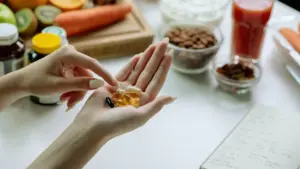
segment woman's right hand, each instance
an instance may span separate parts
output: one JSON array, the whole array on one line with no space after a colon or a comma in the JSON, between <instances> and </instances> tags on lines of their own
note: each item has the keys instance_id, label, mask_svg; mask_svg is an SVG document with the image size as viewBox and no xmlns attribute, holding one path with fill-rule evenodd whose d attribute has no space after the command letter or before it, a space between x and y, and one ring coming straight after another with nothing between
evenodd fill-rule
<instances>
[{"instance_id":1,"label":"woman's right hand","mask_svg":"<svg viewBox=\"0 0 300 169\"><path fill-rule=\"evenodd\" d=\"M102 66L97 60L77 51L72 45L67 45L63 47L36 62L35 62L20 70L16 72L24 77L21 84L22 88L26 90L27 95L35 95L40 96L52 94L63 94L60 101L67 101L68 108L72 108L77 102L81 101L89 90L94 90L104 85L104 80L94 78L92 72L93 72L104 79L108 84L112 85L116 85L116 81L110 73L105 70Z\"/></svg>"}]
</instances>

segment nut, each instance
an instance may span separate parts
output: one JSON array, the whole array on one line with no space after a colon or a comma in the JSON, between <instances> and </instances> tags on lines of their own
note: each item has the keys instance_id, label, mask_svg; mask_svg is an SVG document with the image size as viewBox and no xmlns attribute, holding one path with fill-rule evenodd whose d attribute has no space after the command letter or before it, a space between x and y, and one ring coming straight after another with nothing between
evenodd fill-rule
<instances>
[{"instance_id":1,"label":"nut","mask_svg":"<svg viewBox=\"0 0 300 169\"><path fill-rule=\"evenodd\" d=\"M183 48L192 49L202 49L210 47L215 45L217 41L214 35L208 31L200 28L177 28L179 27L169 30L166 34L166 36L170 39L170 43Z\"/></svg>"}]
</instances>

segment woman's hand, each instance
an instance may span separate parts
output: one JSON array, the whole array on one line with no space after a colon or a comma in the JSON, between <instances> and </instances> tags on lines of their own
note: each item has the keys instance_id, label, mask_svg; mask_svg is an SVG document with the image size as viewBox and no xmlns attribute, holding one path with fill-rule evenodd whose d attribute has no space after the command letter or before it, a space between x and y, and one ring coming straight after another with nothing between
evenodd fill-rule
<instances>
[{"instance_id":1,"label":"woman's hand","mask_svg":"<svg viewBox=\"0 0 300 169\"><path fill-rule=\"evenodd\" d=\"M24 77L22 81L22 88L26 89L28 95L39 95L60 94L64 93L61 98L62 101L68 100L68 106L69 108L73 106L84 97L87 91L90 90L96 89L104 85L103 81L99 79L95 79L90 71L92 71L101 77L109 84L114 86L116 83L115 79L105 70L102 67L98 61L77 51L74 47L70 45L66 45L53 53L38 61L31 64L23 69L20 70L20 74Z\"/></svg>"},{"instance_id":2,"label":"woman's hand","mask_svg":"<svg viewBox=\"0 0 300 169\"><path fill-rule=\"evenodd\" d=\"M138 128L149 120L153 116L157 113L167 104L174 102L175 98L168 96L163 96L156 98L164 83L171 64L171 57L169 54L165 55L167 47L167 39L155 45L152 45L142 54L134 56L124 68L117 74L116 78L121 85L130 85L138 87L142 90L142 95L141 99L142 105L138 109L132 106L111 108L106 104L105 99L107 97L111 97L111 94L116 91L116 87L108 86L100 88L93 93L77 117L75 121L80 121L84 124L89 124L96 125L97 131L102 131L101 134L106 133L106 137L111 138Z\"/></svg>"}]
</instances>

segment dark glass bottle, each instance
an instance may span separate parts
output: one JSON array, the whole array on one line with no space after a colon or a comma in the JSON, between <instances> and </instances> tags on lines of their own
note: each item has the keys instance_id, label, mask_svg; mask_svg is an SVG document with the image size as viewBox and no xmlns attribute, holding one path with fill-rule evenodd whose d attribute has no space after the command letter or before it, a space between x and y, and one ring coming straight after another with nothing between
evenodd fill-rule
<instances>
[{"instance_id":1,"label":"dark glass bottle","mask_svg":"<svg viewBox=\"0 0 300 169\"><path fill-rule=\"evenodd\" d=\"M24 60L25 46L23 40L20 39L19 36L17 28L14 25L6 23L0 23L0 76L22 68L24 65Z\"/></svg>"}]
</instances>

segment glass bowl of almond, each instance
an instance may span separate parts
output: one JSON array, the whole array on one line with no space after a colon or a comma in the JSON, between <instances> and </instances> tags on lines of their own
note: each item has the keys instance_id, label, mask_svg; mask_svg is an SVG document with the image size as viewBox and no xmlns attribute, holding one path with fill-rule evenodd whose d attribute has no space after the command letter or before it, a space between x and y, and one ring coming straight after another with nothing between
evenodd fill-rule
<instances>
[{"instance_id":1,"label":"glass bowl of almond","mask_svg":"<svg viewBox=\"0 0 300 169\"><path fill-rule=\"evenodd\" d=\"M173 49L173 60L172 67L173 69L182 73L193 74L197 74L205 72L213 59L216 55L222 44L224 39L224 37L219 27L213 26L206 24L185 22L181 21L176 21L169 24L163 26L160 30L160 39L167 37L169 38L168 51Z\"/></svg>"}]
</instances>

